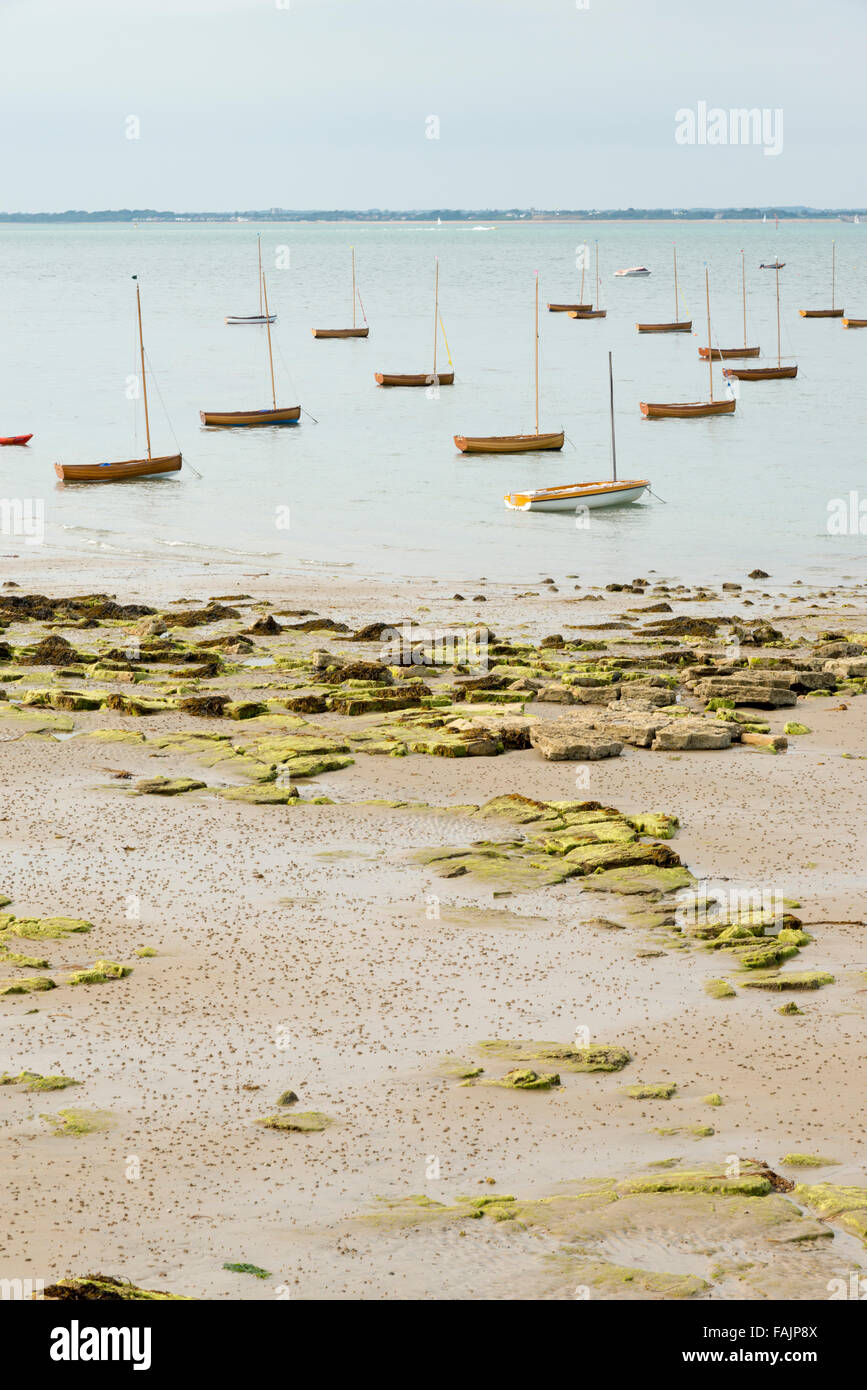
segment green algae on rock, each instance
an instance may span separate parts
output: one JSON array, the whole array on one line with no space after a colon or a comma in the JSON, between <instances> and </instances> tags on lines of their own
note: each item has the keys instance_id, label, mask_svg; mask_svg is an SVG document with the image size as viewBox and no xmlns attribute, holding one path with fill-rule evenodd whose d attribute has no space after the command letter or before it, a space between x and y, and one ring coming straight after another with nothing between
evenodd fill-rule
<instances>
[{"instance_id":1,"label":"green algae on rock","mask_svg":"<svg viewBox=\"0 0 867 1390\"><path fill-rule=\"evenodd\" d=\"M269 1129L290 1132L310 1133L322 1131L335 1122L333 1119L320 1112L311 1111L286 1114L272 1115L256 1119L255 1123Z\"/></svg>"},{"instance_id":2,"label":"green algae on rock","mask_svg":"<svg viewBox=\"0 0 867 1390\"><path fill-rule=\"evenodd\" d=\"M140 795L151 795L172 796L203 789L206 785L204 782L184 777L173 778L161 777L156 777L136 782L135 792Z\"/></svg>"},{"instance_id":3,"label":"green algae on rock","mask_svg":"<svg viewBox=\"0 0 867 1390\"><path fill-rule=\"evenodd\" d=\"M700 1098L703 1103L712 1106L717 1107L723 1104L722 1096L718 1093L710 1093Z\"/></svg>"},{"instance_id":4,"label":"green algae on rock","mask_svg":"<svg viewBox=\"0 0 867 1390\"><path fill-rule=\"evenodd\" d=\"M36 976L37 977L20 977L16 979L0 980L0 996L17 995L48 991L57 987L55 982L49 978Z\"/></svg>"},{"instance_id":5,"label":"green algae on rock","mask_svg":"<svg viewBox=\"0 0 867 1390\"><path fill-rule=\"evenodd\" d=\"M49 1285L43 1291L43 1299L49 1301L193 1301L187 1296L161 1291L148 1290L114 1277L100 1274L90 1274L82 1276L68 1276Z\"/></svg>"},{"instance_id":6,"label":"green algae on rock","mask_svg":"<svg viewBox=\"0 0 867 1390\"><path fill-rule=\"evenodd\" d=\"M704 990L710 997L718 999L732 997L736 996L736 991L728 982L723 979L716 978L706 979L703 986Z\"/></svg>"},{"instance_id":7,"label":"green algae on rock","mask_svg":"<svg viewBox=\"0 0 867 1390\"><path fill-rule=\"evenodd\" d=\"M531 1069L522 1069L518 1068L511 1071L499 1078L489 1078L479 1084L519 1090L549 1090L560 1085L560 1075L555 1073L547 1074L539 1074Z\"/></svg>"},{"instance_id":8,"label":"green algae on rock","mask_svg":"<svg viewBox=\"0 0 867 1390\"><path fill-rule=\"evenodd\" d=\"M625 1094L631 1098L640 1100L649 1099L670 1099L674 1094L677 1088L676 1083L639 1083L625 1087Z\"/></svg>"},{"instance_id":9,"label":"green algae on rock","mask_svg":"<svg viewBox=\"0 0 867 1390\"><path fill-rule=\"evenodd\" d=\"M485 1054L516 1062L543 1061L557 1063L562 1070L570 1072L613 1072L621 1070L632 1060L627 1050L621 1046L600 1044L585 1046L573 1046L543 1041L494 1039L481 1041L476 1047Z\"/></svg>"},{"instance_id":10,"label":"green algae on rock","mask_svg":"<svg viewBox=\"0 0 867 1390\"><path fill-rule=\"evenodd\" d=\"M625 1194L683 1192L711 1193L729 1196L764 1196L772 1191L771 1180L760 1174L746 1174L739 1177L731 1177L699 1170L671 1170L663 1173L635 1177L622 1180L617 1184L617 1191Z\"/></svg>"},{"instance_id":11,"label":"green algae on rock","mask_svg":"<svg viewBox=\"0 0 867 1390\"><path fill-rule=\"evenodd\" d=\"M98 959L92 967L75 972L69 976L66 982L71 985L82 985L103 983L123 978L132 973L132 967L103 959Z\"/></svg>"},{"instance_id":12,"label":"green algae on rock","mask_svg":"<svg viewBox=\"0 0 867 1390\"><path fill-rule=\"evenodd\" d=\"M820 1214L829 1222L841 1225L856 1234L867 1247L867 1188L822 1183L818 1184L798 1184L794 1189L793 1197Z\"/></svg>"},{"instance_id":13,"label":"green algae on rock","mask_svg":"<svg viewBox=\"0 0 867 1390\"><path fill-rule=\"evenodd\" d=\"M795 1152L784 1155L780 1161L785 1166L805 1168L817 1168L829 1166L839 1166L838 1160Z\"/></svg>"},{"instance_id":14,"label":"green algae on rock","mask_svg":"<svg viewBox=\"0 0 867 1390\"><path fill-rule=\"evenodd\" d=\"M103 1109L93 1108L64 1108L53 1114L47 1113L39 1116L50 1124L56 1136L75 1137L108 1130L114 1126L115 1121L111 1112Z\"/></svg>"},{"instance_id":15,"label":"green algae on rock","mask_svg":"<svg viewBox=\"0 0 867 1390\"><path fill-rule=\"evenodd\" d=\"M776 991L791 989L796 990L816 990L835 981L835 977L829 973L820 971L797 972L774 974L737 981L741 988L755 988Z\"/></svg>"},{"instance_id":16,"label":"green algae on rock","mask_svg":"<svg viewBox=\"0 0 867 1390\"><path fill-rule=\"evenodd\" d=\"M12 937L31 940L42 939L62 939L70 934L91 932L93 924L84 920L65 917L51 917L42 919L18 918L11 914L0 914L0 939Z\"/></svg>"},{"instance_id":17,"label":"green algae on rock","mask_svg":"<svg viewBox=\"0 0 867 1390\"><path fill-rule=\"evenodd\" d=\"M257 1265L244 1262L239 1263L225 1262L222 1267L226 1271L249 1274L259 1279L268 1279L272 1277L272 1273Z\"/></svg>"},{"instance_id":18,"label":"green algae on rock","mask_svg":"<svg viewBox=\"0 0 867 1390\"><path fill-rule=\"evenodd\" d=\"M218 795L227 800L243 802L250 804L287 804L300 801L300 795L296 787L267 783L248 786L223 788L218 791Z\"/></svg>"}]
</instances>

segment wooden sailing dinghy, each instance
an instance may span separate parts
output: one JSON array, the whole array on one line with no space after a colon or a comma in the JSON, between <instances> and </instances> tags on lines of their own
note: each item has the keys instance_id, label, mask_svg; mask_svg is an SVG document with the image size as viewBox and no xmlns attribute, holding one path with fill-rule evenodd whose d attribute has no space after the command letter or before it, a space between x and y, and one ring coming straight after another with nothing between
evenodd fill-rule
<instances>
[{"instance_id":1,"label":"wooden sailing dinghy","mask_svg":"<svg viewBox=\"0 0 867 1390\"><path fill-rule=\"evenodd\" d=\"M747 346L747 327L745 273L745 254L742 249L742 278L744 346L739 348L699 347L699 356L704 359L711 357L715 360L725 360L739 358L758 358L760 354L760 346Z\"/></svg>"},{"instance_id":2,"label":"wooden sailing dinghy","mask_svg":"<svg viewBox=\"0 0 867 1390\"><path fill-rule=\"evenodd\" d=\"M262 288L265 310L264 322L266 327L272 394L272 408L226 412L200 411L200 418L203 425L215 427L253 427L295 425L299 422L301 411L301 406L277 407L270 325L272 321L268 311L267 288L264 273L262 279Z\"/></svg>"},{"instance_id":3,"label":"wooden sailing dinghy","mask_svg":"<svg viewBox=\"0 0 867 1390\"><path fill-rule=\"evenodd\" d=\"M803 309L799 311L801 317L810 318L844 318L844 308L835 308L835 283L836 261L836 243L832 240L832 268L831 291L831 309Z\"/></svg>"},{"instance_id":4,"label":"wooden sailing dinghy","mask_svg":"<svg viewBox=\"0 0 867 1390\"><path fill-rule=\"evenodd\" d=\"M674 269L675 316L674 322L650 323L637 323L636 328L639 333L657 333L692 332L692 320L679 321L679 301L676 252L676 245L673 249Z\"/></svg>"},{"instance_id":5,"label":"wooden sailing dinghy","mask_svg":"<svg viewBox=\"0 0 867 1390\"><path fill-rule=\"evenodd\" d=\"M262 289L263 283L263 278L261 254L261 234L257 234L258 253L259 305L259 315L237 316L226 316L225 321L227 325L240 325L272 323L276 321L276 314L268 315L267 310L263 311Z\"/></svg>"},{"instance_id":6,"label":"wooden sailing dinghy","mask_svg":"<svg viewBox=\"0 0 867 1390\"><path fill-rule=\"evenodd\" d=\"M568 313L573 311L578 312L591 311L593 306L583 303L586 261L586 244L582 247L581 262L581 283L578 303L547 303L548 312Z\"/></svg>"},{"instance_id":7,"label":"wooden sailing dinghy","mask_svg":"<svg viewBox=\"0 0 867 1390\"><path fill-rule=\"evenodd\" d=\"M842 322L842 326L847 329L854 328L863 328L867 327L867 319L843 318Z\"/></svg>"},{"instance_id":8,"label":"wooden sailing dinghy","mask_svg":"<svg viewBox=\"0 0 867 1390\"><path fill-rule=\"evenodd\" d=\"M507 508L524 511L572 511L612 506L637 501L650 485L649 480L617 480L613 393L613 372L612 355L609 351L609 380L612 458L612 480L551 486L545 488L517 491L505 495L504 500Z\"/></svg>"},{"instance_id":9,"label":"wooden sailing dinghy","mask_svg":"<svg viewBox=\"0 0 867 1390\"><path fill-rule=\"evenodd\" d=\"M435 282L435 299L433 366L431 374L400 374L374 373L377 385L388 387L418 387L452 385L454 381L454 372L437 373L437 352L439 331L441 326L438 303L439 263L436 257Z\"/></svg>"},{"instance_id":10,"label":"wooden sailing dinghy","mask_svg":"<svg viewBox=\"0 0 867 1390\"><path fill-rule=\"evenodd\" d=\"M534 353L535 373L535 430L533 434L480 437L453 436L455 444L461 452L487 454L521 453L542 450L559 450L564 446L564 431L542 434L539 429L539 295L538 272L535 273L535 289Z\"/></svg>"},{"instance_id":11,"label":"wooden sailing dinghy","mask_svg":"<svg viewBox=\"0 0 867 1390\"><path fill-rule=\"evenodd\" d=\"M66 482L109 482L148 477L178 471L182 468L182 454L153 457L151 447L146 375L139 286L137 276L133 276L136 283L136 296L143 397L147 444L147 458L94 464L68 464L54 463L55 471L59 479Z\"/></svg>"},{"instance_id":12,"label":"wooden sailing dinghy","mask_svg":"<svg viewBox=\"0 0 867 1390\"><path fill-rule=\"evenodd\" d=\"M781 353L781 330L779 284L779 268L775 270L776 286L777 336L778 353L776 366L768 365L753 367L735 367L723 369L723 375L728 379L734 378L741 381L759 381L796 378L798 371L797 364L782 364Z\"/></svg>"},{"instance_id":13,"label":"wooden sailing dinghy","mask_svg":"<svg viewBox=\"0 0 867 1390\"><path fill-rule=\"evenodd\" d=\"M313 337L317 339L334 339L367 338L369 334L369 327L365 319L364 326L357 326L356 303L357 294L355 253L354 246L351 250L352 258L352 312L353 322L351 328L335 329L311 329ZM364 316L363 304L361 312Z\"/></svg>"},{"instance_id":14,"label":"wooden sailing dinghy","mask_svg":"<svg viewBox=\"0 0 867 1390\"><path fill-rule=\"evenodd\" d=\"M598 319L607 317L607 310L599 309L599 249L597 240L595 251L595 276L596 284L595 307L588 308L582 305L568 311L569 317L573 319Z\"/></svg>"},{"instance_id":15,"label":"wooden sailing dinghy","mask_svg":"<svg viewBox=\"0 0 867 1390\"><path fill-rule=\"evenodd\" d=\"M708 337L708 361L710 380L710 397L708 401L685 403L640 403L641 414L646 418L694 418L735 413L736 401L733 397L714 401L713 386L713 357L710 351L712 342L709 297L709 285L708 272L706 268L706 290Z\"/></svg>"}]
</instances>

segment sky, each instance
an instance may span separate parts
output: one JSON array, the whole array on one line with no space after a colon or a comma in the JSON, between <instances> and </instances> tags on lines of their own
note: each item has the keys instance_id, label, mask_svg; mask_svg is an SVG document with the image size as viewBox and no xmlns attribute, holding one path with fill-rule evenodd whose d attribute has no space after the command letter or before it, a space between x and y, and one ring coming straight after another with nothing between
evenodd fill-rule
<instances>
[{"instance_id":1,"label":"sky","mask_svg":"<svg viewBox=\"0 0 867 1390\"><path fill-rule=\"evenodd\" d=\"M867 96L860 69L867 42L867 0L729 0L721 7L690 0L0 0L0 52L4 53L0 105L0 212L137 207L182 210L491 207L586 208L732 206L862 206L866 200L863 151L867 132ZM767 110L778 153L766 153L763 144L699 143L699 104L727 113L736 108ZM675 136L694 112L696 143L679 143Z\"/></svg>"}]
</instances>

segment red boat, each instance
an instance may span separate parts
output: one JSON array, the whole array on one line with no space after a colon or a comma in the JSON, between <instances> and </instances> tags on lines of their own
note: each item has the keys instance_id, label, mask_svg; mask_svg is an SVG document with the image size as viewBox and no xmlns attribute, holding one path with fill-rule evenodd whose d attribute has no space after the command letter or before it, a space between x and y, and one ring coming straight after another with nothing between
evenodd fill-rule
<instances>
[{"instance_id":1,"label":"red boat","mask_svg":"<svg viewBox=\"0 0 867 1390\"><path fill-rule=\"evenodd\" d=\"M32 433L28 434L4 437L0 435L0 446L5 445L26 445L33 436Z\"/></svg>"}]
</instances>

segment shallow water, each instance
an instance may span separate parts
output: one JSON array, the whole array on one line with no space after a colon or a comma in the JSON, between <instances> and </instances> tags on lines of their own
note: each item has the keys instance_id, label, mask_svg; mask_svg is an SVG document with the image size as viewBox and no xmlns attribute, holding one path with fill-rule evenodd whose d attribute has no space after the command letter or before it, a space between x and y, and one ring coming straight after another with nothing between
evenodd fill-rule
<instances>
[{"instance_id":1,"label":"shallow water","mask_svg":"<svg viewBox=\"0 0 867 1390\"><path fill-rule=\"evenodd\" d=\"M507 224L485 231L468 226L267 224L262 249L273 307L278 403L305 406L300 427L222 432L200 428L198 409L244 409L271 403L264 328L225 326L223 316L257 311L254 224L0 227L0 431L35 433L28 449L0 449L0 498L43 501L46 552L159 557L161 574L209 558L259 572L352 568L360 574L423 574L524 582L555 571L593 582L656 572L688 579L737 578L758 565L779 581L865 576L865 536L828 534L828 503L867 486L862 454L867 418L867 333L844 332L838 320L803 321L796 310L830 301L830 243L836 236L838 303L867 318L866 227L838 223L768 223ZM747 251L750 342L775 353L774 275L757 267L780 254L784 352L801 362L798 380L743 385L734 417L648 422L639 415L638 400L695 400L707 393L708 373L696 350L705 337L704 264L710 265L714 336L723 346L741 342L740 247ZM453 433L519 433L533 426L532 315L533 271L539 269L542 302L577 298L576 247L599 232L604 320L580 322L542 311L543 428L566 427L568 442L561 455L465 458L453 448ZM156 380L149 385L154 453L174 451L173 431L195 473L108 487L59 485L52 464L138 456L145 452L142 405L127 399L128 379L137 369L132 273L141 276L146 344ZM586 530L570 515L509 513L501 500L509 489L609 476L607 350L614 352L619 475L650 478L655 496L637 505L592 513ZM376 389L373 371L426 371L432 366L434 254L441 264L441 308L457 380L432 400L425 391ZM350 246L357 248L359 285L372 330L368 340L315 341L309 329L351 323ZM633 324L673 317L671 245L676 232L682 310L694 318L694 335L638 336ZM5 554L36 552L3 515L0 548ZM614 269L642 262L652 268L647 279L613 279Z\"/></svg>"}]
</instances>

